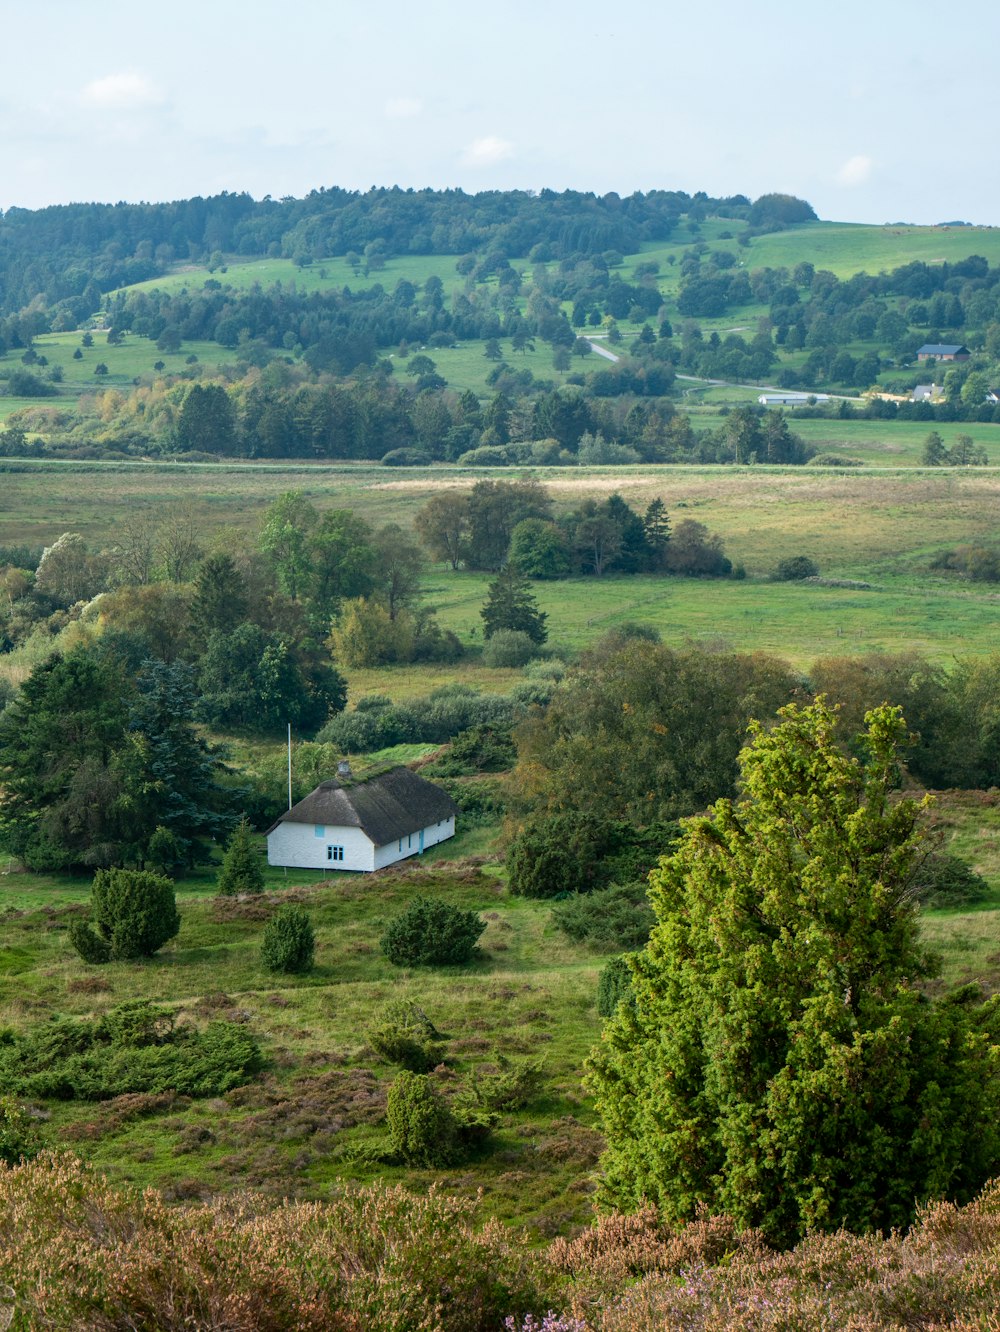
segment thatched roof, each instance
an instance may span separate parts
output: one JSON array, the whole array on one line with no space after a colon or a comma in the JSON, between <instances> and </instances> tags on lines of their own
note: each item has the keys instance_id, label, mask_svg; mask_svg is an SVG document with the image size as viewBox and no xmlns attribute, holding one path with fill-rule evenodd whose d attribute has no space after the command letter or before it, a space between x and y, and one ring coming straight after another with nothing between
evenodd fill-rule
<instances>
[{"instance_id":1,"label":"thatched roof","mask_svg":"<svg viewBox=\"0 0 1000 1332\"><path fill-rule=\"evenodd\" d=\"M327 780L277 820L268 833L284 822L335 827L358 827L379 847L458 814L458 808L446 791L403 766L398 766L386 772L363 779Z\"/></svg>"}]
</instances>

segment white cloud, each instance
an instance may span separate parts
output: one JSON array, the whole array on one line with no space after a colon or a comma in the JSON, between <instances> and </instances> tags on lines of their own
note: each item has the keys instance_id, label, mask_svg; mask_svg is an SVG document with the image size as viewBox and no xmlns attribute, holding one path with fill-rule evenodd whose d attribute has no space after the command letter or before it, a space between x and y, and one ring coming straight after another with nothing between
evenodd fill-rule
<instances>
[{"instance_id":1,"label":"white cloud","mask_svg":"<svg viewBox=\"0 0 1000 1332\"><path fill-rule=\"evenodd\" d=\"M842 164L836 175L837 182L841 185L849 187L856 187L866 184L871 178L874 166L873 160L868 155L855 155Z\"/></svg>"},{"instance_id":2,"label":"white cloud","mask_svg":"<svg viewBox=\"0 0 1000 1332\"><path fill-rule=\"evenodd\" d=\"M497 136L487 136L473 141L465 150L462 156L463 165L478 167L492 165L514 157L514 148L510 142Z\"/></svg>"},{"instance_id":3,"label":"white cloud","mask_svg":"<svg viewBox=\"0 0 1000 1332\"><path fill-rule=\"evenodd\" d=\"M143 75L130 71L111 74L87 84L81 93L81 100L87 105L102 109L132 109L162 104L165 99L159 88L149 79Z\"/></svg>"},{"instance_id":4,"label":"white cloud","mask_svg":"<svg viewBox=\"0 0 1000 1332\"><path fill-rule=\"evenodd\" d=\"M404 97L389 99L385 104L384 109L385 116L390 119L410 119L420 115L423 110L423 104L419 99Z\"/></svg>"}]
</instances>

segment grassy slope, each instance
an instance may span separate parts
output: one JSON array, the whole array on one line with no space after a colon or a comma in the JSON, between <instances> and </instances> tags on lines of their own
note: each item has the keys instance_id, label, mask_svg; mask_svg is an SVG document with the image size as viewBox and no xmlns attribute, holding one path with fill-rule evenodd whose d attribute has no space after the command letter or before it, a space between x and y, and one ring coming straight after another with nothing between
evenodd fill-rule
<instances>
[{"instance_id":1,"label":"grassy slope","mask_svg":"<svg viewBox=\"0 0 1000 1332\"><path fill-rule=\"evenodd\" d=\"M250 1186L283 1195L321 1196L336 1177L402 1179L421 1189L437 1178L448 1192L470 1195L483 1188L488 1210L546 1235L589 1219L590 1173L600 1144L579 1078L584 1056L600 1033L593 997L603 955L570 944L553 928L546 904L512 899L492 866L453 859L410 866L372 878L342 873L316 883L308 872L267 871L269 893L290 891L308 906L318 930L317 968L307 979L273 977L262 970L256 953L263 919L274 900L238 906L213 900L210 874L180 885L181 934L147 963L84 969L68 947L64 929L87 897L81 881L26 875L11 876L0 959L0 1022L17 1026L53 1013L93 1014L140 993L198 1021L217 1016L248 1022L263 1037L271 1067L256 1084L217 1100L174 1104L129 1119L129 1103L51 1104L48 1131L117 1178L157 1184L176 1197ZM376 1134L386 1089L395 1074L366 1047L364 1029L379 1006L396 997L414 999L446 1035L453 1072L462 1077L498 1050L544 1061L545 1089L537 1102L504 1120L489 1148L480 1158L445 1173L364 1165L350 1151ZM1000 810L965 796L944 798L940 812L953 847L973 846L973 860L994 884L995 900L983 911L929 915L924 930L945 955L944 983L975 978L994 989L1000 982L994 927L1000 890ZM376 946L382 927L417 891L483 912L488 922L481 962L453 971L399 971L386 962ZM454 854L470 847L467 833L447 848Z\"/></svg>"}]
</instances>

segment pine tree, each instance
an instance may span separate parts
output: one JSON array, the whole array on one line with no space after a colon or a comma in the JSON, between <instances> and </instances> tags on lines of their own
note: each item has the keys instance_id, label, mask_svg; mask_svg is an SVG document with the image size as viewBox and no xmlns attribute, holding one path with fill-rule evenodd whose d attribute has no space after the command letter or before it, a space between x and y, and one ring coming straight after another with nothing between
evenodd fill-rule
<instances>
[{"instance_id":1,"label":"pine tree","mask_svg":"<svg viewBox=\"0 0 1000 1332\"><path fill-rule=\"evenodd\" d=\"M264 874L260 856L254 842L253 830L244 816L235 827L225 851L217 883L217 890L220 895L236 896L261 893L264 885Z\"/></svg>"},{"instance_id":2,"label":"pine tree","mask_svg":"<svg viewBox=\"0 0 1000 1332\"><path fill-rule=\"evenodd\" d=\"M480 613L484 623L484 635L487 639L500 629L508 629L524 632L537 645L543 644L548 637L545 625L547 615L539 610L528 580L514 563L508 563L489 586L487 600Z\"/></svg>"},{"instance_id":3,"label":"pine tree","mask_svg":"<svg viewBox=\"0 0 1000 1332\"><path fill-rule=\"evenodd\" d=\"M649 876L657 923L646 949L630 957L635 1004L619 1006L591 1060L590 1075L609 1146L604 1159L606 1199L625 1209L653 1201L667 1223L690 1218L702 1204L787 1245L810 1229L884 1230L909 1224L919 1203L939 1196L966 1203L1000 1167L997 1001L979 1005L969 989L934 1003L915 984L931 970L909 902L910 883L927 847L918 804L894 797L898 743L906 734L898 709L882 707L867 715L866 763L848 757L835 742L833 714L820 701L810 707L781 709L782 723L767 733L759 726L741 757L743 799L718 801L706 817L691 818L677 851Z\"/></svg>"}]
</instances>

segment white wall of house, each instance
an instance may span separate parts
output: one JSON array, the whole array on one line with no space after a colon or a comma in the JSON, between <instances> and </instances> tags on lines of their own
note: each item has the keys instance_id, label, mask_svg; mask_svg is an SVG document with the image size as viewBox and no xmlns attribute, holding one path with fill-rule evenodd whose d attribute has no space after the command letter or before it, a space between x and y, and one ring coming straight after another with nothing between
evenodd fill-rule
<instances>
[{"instance_id":1,"label":"white wall of house","mask_svg":"<svg viewBox=\"0 0 1000 1332\"><path fill-rule=\"evenodd\" d=\"M440 842L454 836L455 828L455 818L451 817L375 849L375 868L380 868L419 853Z\"/></svg>"},{"instance_id":2,"label":"white wall of house","mask_svg":"<svg viewBox=\"0 0 1000 1332\"><path fill-rule=\"evenodd\" d=\"M366 834L356 827L333 827L285 821L279 824L268 836L268 864L299 868L371 871L375 868L375 847Z\"/></svg>"},{"instance_id":3,"label":"white wall of house","mask_svg":"<svg viewBox=\"0 0 1000 1332\"><path fill-rule=\"evenodd\" d=\"M451 817L377 848L360 828L311 825L285 821L279 824L267 837L269 865L296 868L372 871L414 855L453 836L455 832L455 818Z\"/></svg>"}]
</instances>

